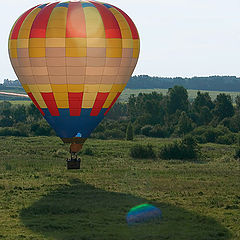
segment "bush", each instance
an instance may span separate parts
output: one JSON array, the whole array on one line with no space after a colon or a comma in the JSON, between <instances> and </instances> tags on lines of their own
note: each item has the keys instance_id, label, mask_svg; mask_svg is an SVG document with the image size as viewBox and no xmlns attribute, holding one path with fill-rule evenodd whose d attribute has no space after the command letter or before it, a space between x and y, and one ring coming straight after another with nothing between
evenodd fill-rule
<instances>
[{"instance_id":1,"label":"bush","mask_svg":"<svg viewBox=\"0 0 240 240\"><path fill-rule=\"evenodd\" d=\"M18 123L13 126L20 132L21 136L29 136L30 131L30 127L29 124L22 123Z\"/></svg>"},{"instance_id":2,"label":"bush","mask_svg":"<svg viewBox=\"0 0 240 240\"><path fill-rule=\"evenodd\" d=\"M50 136L55 135L55 132L54 131L47 122L43 120L44 121L37 122L32 124L31 127L31 131L33 135L38 136Z\"/></svg>"},{"instance_id":3,"label":"bush","mask_svg":"<svg viewBox=\"0 0 240 240\"><path fill-rule=\"evenodd\" d=\"M0 136L22 136L21 132L17 129L12 127L2 127L4 128L0 128Z\"/></svg>"},{"instance_id":4,"label":"bush","mask_svg":"<svg viewBox=\"0 0 240 240\"><path fill-rule=\"evenodd\" d=\"M93 156L94 154L93 150L89 147L86 147L83 152L84 156L85 155Z\"/></svg>"},{"instance_id":5,"label":"bush","mask_svg":"<svg viewBox=\"0 0 240 240\"><path fill-rule=\"evenodd\" d=\"M70 154L65 150L63 149L59 149L51 155L54 157L60 157L61 158L66 157Z\"/></svg>"},{"instance_id":6,"label":"bush","mask_svg":"<svg viewBox=\"0 0 240 240\"><path fill-rule=\"evenodd\" d=\"M147 146L138 144L131 147L130 151L130 155L132 158L147 159L152 158L153 160L156 156L156 155L153 149L152 145L148 144Z\"/></svg>"},{"instance_id":7,"label":"bush","mask_svg":"<svg viewBox=\"0 0 240 240\"><path fill-rule=\"evenodd\" d=\"M102 140L106 140L107 138L104 133L105 132L95 132L97 133L93 133L89 136L92 138L94 138Z\"/></svg>"},{"instance_id":8,"label":"bush","mask_svg":"<svg viewBox=\"0 0 240 240\"><path fill-rule=\"evenodd\" d=\"M141 134L146 136L150 136L151 134L149 133L153 130L153 126L149 125L145 125L145 126L141 128Z\"/></svg>"},{"instance_id":9,"label":"bush","mask_svg":"<svg viewBox=\"0 0 240 240\"><path fill-rule=\"evenodd\" d=\"M126 140L131 141L133 140L133 127L131 123L132 122L129 122L126 133Z\"/></svg>"},{"instance_id":10,"label":"bush","mask_svg":"<svg viewBox=\"0 0 240 240\"><path fill-rule=\"evenodd\" d=\"M240 147L239 147L236 149L235 150L234 158L236 159L240 159Z\"/></svg>"},{"instance_id":11,"label":"bush","mask_svg":"<svg viewBox=\"0 0 240 240\"><path fill-rule=\"evenodd\" d=\"M217 137L216 142L220 144L224 144L229 145L233 144L237 142L237 139L236 134L230 133L228 134L226 134L222 136Z\"/></svg>"},{"instance_id":12,"label":"bush","mask_svg":"<svg viewBox=\"0 0 240 240\"><path fill-rule=\"evenodd\" d=\"M204 135L200 135L198 136L194 136L196 141L197 141L197 142L202 144L207 143L206 137ZM191 135L190 133L189 135Z\"/></svg>"},{"instance_id":13,"label":"bush","mask_svg":"<svg viewBox=\"0 0 240 240\"><path fill-rule=\"evenodd\" d=\"M154 127L150 130L149 134L151 137L162 138L169 137L169 133L168 133L167 129L158 124L159 125L152 126Z\"/></svg>"},{"instance_id":14,"label":"bush","mask_svg":"<svg viewBox=\"0 0 240 240\"><path fill-rule=\"evenodd\" d=\"M134 134L136 135L140 135L141 134L141 130L142 126L140 124L134 123L133 130L134 128Z\"/></svg>"},{"instance_id":15,"label":"bush","mask_svg":"<svg viewBox=\"0 0 240 240\"><path fill-rule=\"evenodd\" d=\"M216 142L218 137L223 135L228 134L230 133L229 129L223 126L219 126L215 128L210 126L202 126L195 129L191 132L191 135L196 137L196 140L201 143L209 142L215 143ZM202 139L202 142L201 141Z\"/></svg>"},{"instance_id":16,"label":"bush","mask_svg":"<svg viewBox=\"0 0 240 240\"><path fill-rule=\"evenodd\" d=\"M94 131L94 133L103 132L105 131L105 129L104 125L100 123L96 128Z\"/></svg>"},{"instance_id":17,"label":"bush","mask_svg":"<svg viewBox=\"0 0 240 240\"><path fill-rule=\"evenodd\" d=\"M105 135L107 139L124 139L125 137L125 133L118 129L112 129L110 130L106 130L104 134Z\"/></svg>"},{"instance_id":18,"label":"bush","mask_svg":"<svg viewBox=\"0 0 240 240\"><path fill-rule=\"evenodd\" d=\"M179 141L175 141L175 142L164 146L160 151L159 156L162 159L182 159L180 160L189 159L196 159L199 157L200 149L199 144L198 146L197 142L194 137L190 136L186 136L186 137Z\"/></svg>"}]
</instances>

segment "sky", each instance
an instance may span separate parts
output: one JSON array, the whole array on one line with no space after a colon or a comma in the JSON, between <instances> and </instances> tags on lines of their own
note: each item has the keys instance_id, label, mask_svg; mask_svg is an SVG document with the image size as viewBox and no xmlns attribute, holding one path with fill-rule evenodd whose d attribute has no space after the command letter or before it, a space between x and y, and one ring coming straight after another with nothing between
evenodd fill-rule
<instances>
[{"instance_id":1,"label":"sky","mask_svg":"<svg viewBox=\"0 0 240 240\"><path fill-rule=\"evenodd\" d=\"M146 74L151 76L170 77L185 77L219 75L228 75L240 77L240 0L146 0L106 0L106 2L114 5L122 9L130 16L137 26L140 35L141 43L141 51L139 61L134 73L134 75L139 75ZM36 0L10 0L1 2L0 29L0 44L1 48L0 61L0 83L5 79L17 79L17 78L11 66L8 55L8 36L12 26L17 18L24 12L30 8L40 3L46 3L46 1Z\"/></svg>"}]
</instances>

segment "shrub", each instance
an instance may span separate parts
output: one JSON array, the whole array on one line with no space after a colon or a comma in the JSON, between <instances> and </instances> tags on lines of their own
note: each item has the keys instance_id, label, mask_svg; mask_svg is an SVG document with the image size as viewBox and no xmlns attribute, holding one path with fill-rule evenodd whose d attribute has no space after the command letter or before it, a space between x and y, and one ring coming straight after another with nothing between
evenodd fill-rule
<instances>
[{"instance_id":1,"label":"shrub","mask_svg":"<svg viewBox=\"0 0 240 240\"><path fill-rule=\"evenodd\" d=\"M2 127L4 128L0 128L0 136L22 136L21 132L17 129L12 127Z\"/></svg>"},{"instance_id":2,"label":"shrub","mask_svg":"<svg viewBox=\"0 0 240 240\"><path fill-rule=\"evenodd\" d=\"M63 149L59 149L51 155L54 157L59 157L64 158L62 157L67 157L69 153L65 150Z\"/></svg>"},{"instance_id":3,"label":"shrub","mask_svg":"<svg viewBox=\"0 0 240 240\"><path fill-rule=\"evenodd\" d=\"M134 134L136 135L140 135L141 133L141 128L142 126L140 124L134 123L133 130L134 128Z\"/></svg>"},{"instance_id":4,"label":"shrub","mask_svg":"<svg viewBox=\"0 0 240 240\"><path fill-rule=\"evenodd\" d=\"M236 149L235 150L234 158L236 159L240 159L240 147L239 147Z\"/></svg>"},{"instance_id":5,"label":"shrub","mask_svg":"<svg viewBox=\"0 0 240 240\"><path fill-rule=\"evenodd\" d=\"M48 123L47 122L43 120L44 121L37 122L32 124L31 127L31 132L34 134L32 135L41 136L48 136L55 135L55 133Z\"/></svg>"},{"instance_id":6,"label":"shrub","mask_svg":"<svg viewBox=\"0 0 240 240\"><path fill-rule=\"evenodd\" d=\"M141 128L141 134L146 136L150 136L151 134L149 133L153 130L153 126L149 125L145 125L145 126Z\"/></svg>"},{"instance_id":7,"label":"shrub","mask_svg":"<svg viewBox=\"0 0 240 240\"><path fill-rule=\"evenodd\" d=\"M206 137L204 135L200 135L198 136L194 136L197 142L202 144L207 143ZM191 134L190 133L190 135L191 135Z\"/></svg>"},{"instance_id":8,"label":"shrub","mask_svg":"<svg viewBox=\"0 0 240 240\"><path fill-rule=\"evenodd\" d=\"M133 140L133 127L131 123L132 122L129 122L126 133L126 140L131 141Z\"/></svg>"},{"instance_id":9,"label":"shrub","mask_svg":"<svg viewBox=\"0 0 240 240\"><path fill-rule=\"evenodd\" d=\"M20 132L21 136L29 136L30 131L30 127L29 124L22 123L18 123L13 126Z\"/></svg>"},{"instance_id":10,"label":"shrub","mask_svg":"<svg viewBox=\"0 0 240 240\"><path fill-rule=\"evenodd\" d=\"M156 155L153 149L152 145L149 144L145 146L146 145L142 145L138 144L131 147L130 151L130 155L132 158L147 159L152 158L152 159L156 157Z\"/></svg>"},{"instance_id":11,"label":"shrub","mask_svg":"<svg viewBox=\"0 0 240 240\"><path fill-rule=\"evenodd\" d=\"M103 132L105 131L105 129L104 125L100 123L94 131L94 133Z\"/></svg>"},{"instance_id":12,"label":"shrub","mask_svg":"<svg viewBox=\"0 0 240 240\"><path fill-rule=\"evenodd\" d=\"M223 126L219 126L215 128L210 126L202 126L193 130L191 133L192 136L196 136L198 142L199 141L201 143L207 142L211 142L215 143L218 137L223 135L228 134L230 133L229 129ZM200 141L203 140L203 142Z\"/></svg>"},{"instance_id":13,"label":"shrub","mask_svg":"<svg viewBox=\"0 0 240 240\"><path fill-rule=\"evenodd\" d=\"M169 133L168 133L167 129L158 124L154 126L153 127L150 131L149 134L151 137L162 138L169 137Z\"/></svg>"},{"instance_id":14,"label":"shrub","mask_svg":"<svg viewBox=\"0 0 240 240\"><path fill-rule=\"evenodd\" d=\"M95 132L97 133L92 133L90 137L102 140L106 140L107 138L104 133L105 132Z\"/></svg>"},{"instance_id":15,"label":"shrub","mask_svg":"<svg viewBox=\"0 0 240 240\"><path fill-rule=\"evenodd\" d=\"M125 137L124 131L123 133L121 130L117 129L112 129L110 130L106 130L104 134L105 135L107 139L124 139Z\"/></svg>"},{"instance_id":16,"label":"shrub","mask_svg":"<svg viewBox=\"0 0 240 240\"><path fill-rule=\"evenodd\" d=\"M89 147L86 147L83 152L84 156L85 155L93 156L94 154L93 150Z\"/></svg>"},{"instance_id":17,"label":"shrub","mask_svg":"<svg viewBox=\"0 0 240 240\"><path fill-rule=\"evenodd\" d=\"M159 156L160 158L165 159L182 159L180 160L187 159L196 159L199 157L200 149L199 145L197 143L196 139L193 137L188 135L181 140L180 141L176 141L173 143L165 145L160 151Z\"/></svg>"},{"instance_id":18,"label":"shrub","mask_svg":"<svg viewBox=\"0 0 240 240\"><path fill-rule=\"evenodd\" d=\"M236 134L230 133L228 134L226 134L222 136L218 136L216 140L217 143L222 144L230 145L236 143L237 141L237 139Z\"/></svg>"}]
</instances>

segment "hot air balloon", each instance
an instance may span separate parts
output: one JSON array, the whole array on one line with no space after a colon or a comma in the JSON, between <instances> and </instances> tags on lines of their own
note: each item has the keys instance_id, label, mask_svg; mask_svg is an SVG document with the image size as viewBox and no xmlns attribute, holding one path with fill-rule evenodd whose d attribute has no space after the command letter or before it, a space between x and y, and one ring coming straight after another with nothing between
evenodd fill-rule
<instances>
[{"instance_id":1,"label":"hot air balloon","mask_svg":"<svg viewBox=\"0 0 240 240\"><path fill-rule=\"evenodd\" d=\"M9 40L9 55L14 70L27 94L44 117L64 143L71 143L70 150L72 156L70 162L77 159L76 155L81 149L83 144L97 126L112 107L124 89L134 70L138 60L140 45L139 35L135 25L128 15L120 9L112 5L95 1L65 1L39 5L28 10L16 21L10 33Z\"/></svg>"}]
</instances>

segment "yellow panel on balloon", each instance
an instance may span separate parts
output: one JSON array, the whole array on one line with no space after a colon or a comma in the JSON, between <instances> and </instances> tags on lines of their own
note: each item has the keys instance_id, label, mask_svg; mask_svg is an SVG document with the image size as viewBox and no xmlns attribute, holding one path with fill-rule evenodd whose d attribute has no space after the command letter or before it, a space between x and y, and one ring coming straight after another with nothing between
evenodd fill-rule
<instances>
[{"instance_id":1,"label":"yellow panel on balloon","mask_svg":"<svg viewBox=\"0 0 240 240\"><path fill-rule=\"evenodd\" d=\"M52 91L55 93L63 93L68 92L68 86L65 84L51 84Z\"/></svg>"},{"instance_id":2,"label":"yellow panel on balloon","mask_svg":"<svg viewBox=\"0 0 240 240\"><path fill-rule=\"evenodd\" d=\"M29 37L29 36L33 22L36 17L41 10L42 9L37 8L35 9L27 16L22 25L19 31L19 34L18 39L28 39Z\"/></svg>"},{"instance_id":3,"label":"yellow panel on balloon","mask_svg":"<svg viewBox=\"0 0 240 240\"><path fill-rule=\"evenodd\" d=\"M68 87L68 92L77 92L75 93L79 92L83 92L84 90L84 84L69 84L67 85Z\"/></svg>"},{"instance_id":4,"label":"yellow panel on balloon","mask_svg":"<svg viewBox=\"0 0 240 240\"><path fill-rule=\"evenodd\" d=\"M103 22L100 14L96 8L94 7L85 7L87 8L83 8L85 16L86 25L86 29L87 37L90 38L105 38L105 30Z\"/></svg>"},{"instance_id":5,"label":"yellow panel on balloon","mask_svg":"<svg viewBox=\"0 0 240 240\"><path fill-rule=\"evenodd\" d=\"M64 7L56 7L58 8L54 8L50 16L48 23L46 34L46 38L64 38L66 35L66 23L67 17L66 19L68 9Z\"/></svg>"},{"instance_id":6,"label":"yellow panel on balloon","mask_svg":"<svg viewBox=\"0 0 240 240\"><path fill-rule=\"evenodd\" d=\"M111 58L117 58L122 57L122 48L106 48L106 57L111 57L109 58L113 57Z\"/></svg>"},{"instance_id":7,"label":"yellow panel on balloon","mask_svg":"<svg viewBox=\"0 0 240 240\"><path fill-rule=\"evenodd\" d=\"M106 39L106 46L109 48L122 48L122 39Z\"/></svg>"},{"instance_id":8,"label":"yellow panel on balloon","mask_svg":"<svg viewBox=\"0 0 240 240\"><path fill-rule=\"evenodd\" d=\"M87 55L87 48L66 48L66 57L86 57Z\"/></svg>"},{"instance_id":9,"label":"yellow panel on balloon","mask_svg":"<svg viewBox=\"0 0 240 240\"><path fill-rule=\"evenodd\" d=\"M68 38L64 39L66 40L66 47L69 48L86 48L87 46L87 39L85 38Z\"/></svg>"}]
</instances>

